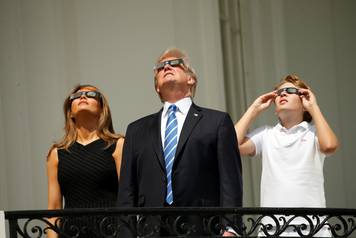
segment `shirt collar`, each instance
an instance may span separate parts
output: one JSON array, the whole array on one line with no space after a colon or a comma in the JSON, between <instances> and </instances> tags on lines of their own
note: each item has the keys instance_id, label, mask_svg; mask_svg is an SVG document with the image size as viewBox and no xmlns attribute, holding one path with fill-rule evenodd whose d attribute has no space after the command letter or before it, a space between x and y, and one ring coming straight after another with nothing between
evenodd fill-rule
<instances>
[{"instance_id":1,"label":"shirt collar","mask_svg":"<svg viewBox=\"0 0 356 238\"><path fill-rule=\"evenodd\" d=\"M302 130L307 130L309 126L309 123L305 121L302 121L302 122L296 125L291 128L288 129L284 127L279 123L275 126L279 131L289 132L293 132L299 130L299 128Z\"/></svg>"},{"instance_id":2,"label":"shirt collar","mask_svg":"<svg viewBox=\"0 0 356 238\"><path fill-rule=\"evenodd\" d=\"M185 115L187 114L189 110L191 105L192 105L192 99L190 97L186 97L174 103L165 102L163 108L163 110L162 114L165 115L166 115L167 112L170 105L175 104L177 107L177 112L179 112Z\"/></svg>"}]
</instances>

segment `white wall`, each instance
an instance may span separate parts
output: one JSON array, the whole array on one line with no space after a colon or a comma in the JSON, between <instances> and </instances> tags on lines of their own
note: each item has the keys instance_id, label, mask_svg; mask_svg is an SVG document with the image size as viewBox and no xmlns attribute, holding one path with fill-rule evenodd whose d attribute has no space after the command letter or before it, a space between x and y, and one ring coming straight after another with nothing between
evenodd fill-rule
<instances>
[{"instance_id":1,"label":"white wall","mask_svg":"<svg viewBox=\"0 0 356 238\"><path fill-rule=\"evenodd\" d=\"M47 188L45 162L46 153L52 142L62 136L63 119L62 106L65 97L76 83L91 83L99 87L108 96L112 111L114 126L118 132L125 133L128 123L144 115L158 111L162 107L153 87L153 65L159 54L168 47L177 46L187 51L198 73L199 79L196 100L199 105L225 110L225 103L222 76L218 9L216 0L179 1L167 0L152 0L148 1L132 0L107 0L103 1L89 0L2 0L0 4L0 80L0 210L47 208Z\"/></svg>"},{"instance_id":2,"label":"white wall","mask_svg":"<svg viewBox=\"0 0 356 238\"><path fill-rule=\"evenodd\" d=\"M356 119L355 105L356 101L352 91L356 86L354 70L356 66L355 56L356 52L356 14L356 2L351 0L343 1L317 1L309 2L304 0L296 4L291 1L285 3L286 12L291 12L286 22L286 39L289 58L288 67L291 71L300 71L305 78L309 78L312 87L318 96L318 102L341 140L341 150L327 161L325 167L327 199L328 206L335 207L341 206L350 207L356 207L356 187L350 181L355 180L354 169L356 165L356 153L354 149L356 134L355 118ZM298 13L302 13L302 18Z\"/></svg>"},{"instance_id":3,"label":"white wall","mask_svg":"<svg viewBox=\"0 0 356 238\"><path fill-rule=\"evenodd\" d=\"M341 141L341 147L337 153L326 160L324 169L327 207L345 207L352 208L356 207L356 188L351 181L355 181L356 154L354 149L356 128L354 122L356 118L355 101L353 90L356 86L355 75L353 71L356 67L355 57L356 53L356 1L348 0L343 1L333 0L272 0L268 1L256 0L241 0L241 10L243 27L242 31L246 71L245 77L247 101L249 106L257 96L272 89L279 80L288 73L295 73L308 82L316 94L318 102L325 116ZM253 180L253 192L259 197L259 184L261 168L260 159L251 161L251 180ZM272 108L255 123L255 127L268 123L273 125L277 122Z\"/></svg>"},{"instance_id":4,"label":"white wall","mask_svg":"<svg viewBox=\"0 0 356 238\"><path fill-rule=\"evenodd\" d=\"M158 55L167 47L176 46L183 48L188 52L199 75L199 81L196 102L201 105L224 110L225 106L221 57L218 6L218 0L102 0L0 0L0 210L46 208L47 198L45 163L45 156L52 142L62 136L63 119L62 102L69 91L76 83L92 83L102 89L109 98L115 127L118 132L125 133L128 123L142 116L159 110L160 102L153 89L152 67ZM353 72L355 68L356 43L356 0L242 0L240 6L244 56L246 101L249 105L259 95L269 90L285 73L296 73L309 82L315 91L322 110L341 140L341 149L327 161L325 168L327 204L333 207L356 207L356 188L353 184L356 153L352 148L355 143L355 101L354 97L355 79ZM244 189L250 198L244 202L248 206L258 206L260 163L254 159L244 172L247 178ZM272 110L257 121L256 125L276 122Z\"/></svg>"}]
</instances>

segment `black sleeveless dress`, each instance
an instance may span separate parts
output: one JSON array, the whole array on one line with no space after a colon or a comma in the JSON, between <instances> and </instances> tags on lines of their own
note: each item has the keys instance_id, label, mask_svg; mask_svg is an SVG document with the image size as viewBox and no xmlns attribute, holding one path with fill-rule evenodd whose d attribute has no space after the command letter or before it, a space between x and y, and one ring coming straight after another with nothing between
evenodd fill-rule
<instances>
[{"instance_id":1,"label":"black sleeveless dress","mask_svg":"<svg viewBox=\"0 0 356 238\"><path fill-rule=\"evenodd\" d=\"M118 177L115 162L112 154L116 148L116 143L107 148L106 141L99 139L85 145L76 142L70 146L68 150L62 149L58 150L58 179L61 191L64 198L64 208L92 208L115 207L117 203L118 183ZM105 224L113 224L113 219L106 220L101 217L86 217L77 218L64 218L61 227L65 233L71 236L91 238L92 237L102 237L102 228ZM79 236L75 236L79 233Z\"/></svg>"}]
</instances>

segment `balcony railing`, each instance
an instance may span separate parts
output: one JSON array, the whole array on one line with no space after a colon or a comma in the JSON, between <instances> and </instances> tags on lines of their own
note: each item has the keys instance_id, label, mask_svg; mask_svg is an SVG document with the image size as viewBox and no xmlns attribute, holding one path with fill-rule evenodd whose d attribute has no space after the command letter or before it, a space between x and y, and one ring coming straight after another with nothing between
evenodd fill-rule
<instances>
[{"instance_id":1,"label":"balcony railing","mask_svg":"<svg viewBox=\"0 0 356 238\"><path fill-rule=\"evenodd\" d=\"M356 209L300 208L192 208L180 208L129 208L81 209L47 210L5 211L5 218L8 222L8 227L10 238L19 237L45 237L49 229L58 233L62 237L137 237L161 236L176 237L196 236L203 237L221 237L221 231L227 226L241 237L281 237L285 236L302 237L317 237L321 236L336 237L356 237ZM53 226L47 219L56 216L56 222Z\"/></svg>"}]
</instances>

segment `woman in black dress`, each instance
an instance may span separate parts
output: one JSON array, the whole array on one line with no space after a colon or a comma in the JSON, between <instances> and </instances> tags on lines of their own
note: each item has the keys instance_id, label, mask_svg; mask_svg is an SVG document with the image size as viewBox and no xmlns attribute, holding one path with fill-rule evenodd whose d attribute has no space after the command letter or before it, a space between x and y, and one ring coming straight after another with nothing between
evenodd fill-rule
<instances>
[{"instance_id":1,"label":"woman in black dress","mask_svg":"<svg viewBox=\"0 0 356 238\"><path fill-rule=\"evenodd\" d=\"M65 135L62 140L52 146L49 152L47 160L48 190L48 209L75 208L85 208L114 207L117 201L118 183L124 137L114 133L108 101L98 88L91 85L79 85L73 89L71 93L66 99L64 103L65 127ZM61 218L60 225L61 231L70 236L83 237L99 237L99 218L91 217L87 218ZM50 229L47 229L48 237L58 237L58 234ZM52 218L48 220L54 225L57 218ZM87 227L84 229L76 229L84 226Z\"/></svg>"}]
</instances>

